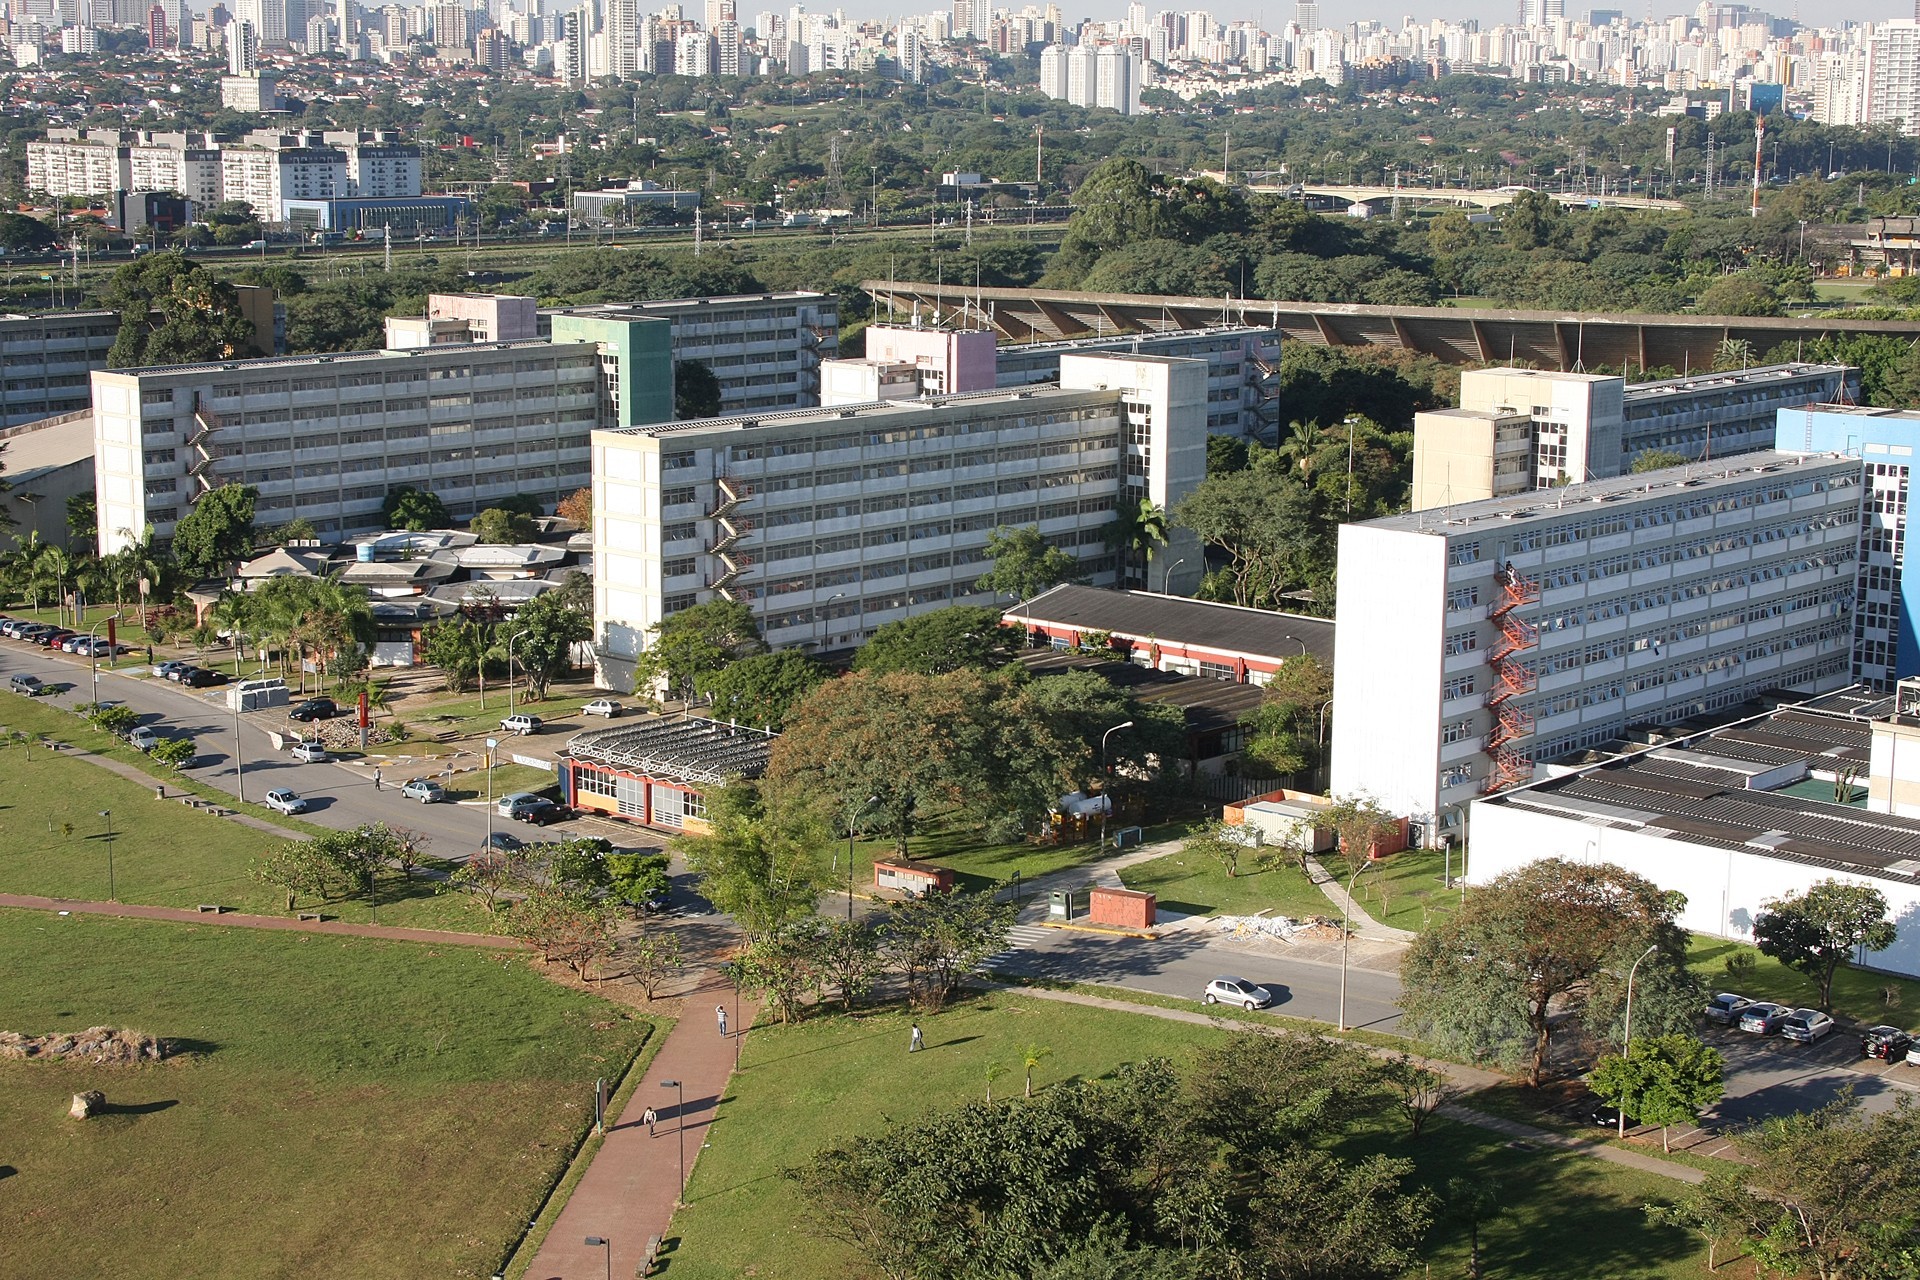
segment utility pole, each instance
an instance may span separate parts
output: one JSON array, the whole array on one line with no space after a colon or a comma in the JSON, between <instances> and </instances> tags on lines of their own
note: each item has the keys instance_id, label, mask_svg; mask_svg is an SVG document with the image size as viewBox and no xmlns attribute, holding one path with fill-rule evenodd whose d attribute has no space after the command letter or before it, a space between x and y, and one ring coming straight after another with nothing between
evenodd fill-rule
<instances>
[{"instance_id":1,"label":"utility pole","mask_svg":"<svg viewBox=\"0 0 1920 1280\"><path fill-rule=\"evenodd\" d=\"M1036 176L1035 181L1036 187L1035 194L1036 200L1040 194L1039 188L1043 181L1043 142L1044 128L1043 124L1036 124L1035 128L1036 146Z\"/></svg>"},{"instance_id":2,"label":"utility pole","mask_svg":"<svg viewBox=\"0 0 1920 1280\"><path fill-rule=\"evenodd\" d=\"M1760 212L1761 171L1763 166L1766 119L1763 113L1756 117L1755 133L1756 145L1750 211L1750 217L1756 219Z\"/></svg>"},{"instance_id":3,"label":"utility pole","mask_svg":"<svg viewBox=\"0 0 1920 1280\"><path fill-rule=\"evenodd\" d=\"M700 257L702 250L703 221L701 211L697 206L695 211L693 245L695 257Z\"/></svg>"},{"instance_id":4,"label":"utility pole","mask_svg":"<svg viewBox=\"0 0 1920 1280\"><path fill-rule=\"evenodd\" d=\"M390 274L392 269L392 250L391 227L390 222L384 225L384 270Z\"/></svg>"}]
</instances>

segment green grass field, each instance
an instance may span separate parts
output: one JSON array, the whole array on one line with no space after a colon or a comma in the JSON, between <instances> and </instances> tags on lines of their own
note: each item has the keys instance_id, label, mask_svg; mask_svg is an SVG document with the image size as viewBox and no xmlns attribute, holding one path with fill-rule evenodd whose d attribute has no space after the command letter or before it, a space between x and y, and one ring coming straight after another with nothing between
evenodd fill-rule
<instances>
[{"instance_id":1,"label":"green grass field","mask_svg":"<svg viewBox=\"0 0 1920 1280\"><path fill-rule=\"evenodd\" d=\"M808 1209L783 1173L825 1146L937 1106L985 1096L987 1064L1001 1062L1010 1069L994 1083L996 1096L1020 1093L1019 1048L1033 1042L1053 1049L1035 1076L1037 1089L1075 1076L1096 1077L1125 1062L1161 1054L1181 1061L1227 1033L1144 1015L1061 1004L1007 992L966 1001L922 1022L929 1051L908 1057L906 1016L892 1011L757 1030L747 1039L744 1061L692 1177L688 1207L676 1216L668 1274L687 1280L753 1276L763 1280L801 1280L869 1274L856 1257L808 1223ZM1704 1277L1704 1253L1685 1234L1649 1228L1639 1206L1673 1191L1667 1180L1583 1158L1525 1150L1481 1130L1434 1120L1424 1140L1406 1150L1422 1165L1422 1176L1442 1184L1449 1176L1499 1179L1511 1210L1482 1232L1489 1277ZM1459 1229L1443 1224L1431 1240L1432 1275L1465 1274L1465 1241Z\"/></svg>"},{"instance_id":2,"label":"green grass field","mask_svg":"<svg viewBox=\"0 0 1920 1280\"><path fill-rule=\"evenodd\" d=\"M1389 856L1360 877L1355 892L1363 909L1384 925L1419 932L1458 907L1461 891L1443 887L1447 856L1442 850L1410 849ZM1461 868L1458 853L1451 857L1451 869L1457 878Z\"/></svg>"},{"instance_id":3,"label":"green grass field","mask_svg":"<svg viewBox=\"0 0 1920 1280\"><path fill-rule=\"evenodd\" d=\"M962 889L989 889L1009 882L1017 871L1021 882L1099 860L1102 850L1098 839L1074 844L1043 845L1024 842L984 843L971 831L935 826L911 837L907 845L912 858L952 868ZM871 887L873 861L896 856L892 840L861 840L854 843L854 862L859 887ZM1145 828L1142 836L1146 843L1178 839L1186 833L1190 823L1173 822ZM845 876L846 845L843 839L838 848L838 874ZM1106 853L1116 852L1110 843Z\"/></svg>"},{"instance_id":4,"label":"green grass field","mask_svg":"<svg viewBox=\"0 0 1920 1280\"><path fill-rule=\"evenodd\" d=\"M1802 1006L1818 1006L1818 986L1812 979L1742 943L1695 935L1689 953L1689 966L1702 974L1712 991L1731 990L1755 999ZM1854 1019L1867 1023L1888 1022L1910 1027L1920 1023L1920 982L1843 966L1834 975L1832 1013L1837 1017ZM1723 968L1727 957L1741 953L1750 954L1757 961L1753 979L1730 979ZM1898 1003L1889 1007L1884 994L1891 987Z\"/></svg>"},{"instance_id":5,"label":"green grass field","mask_svg":"<svg viewBox=\"0 0 1920 1280\"><path fill-rule=\"evenodd\" d=\"M120 777L93 763L32 746L0 750L0 891L89 901L117 897L119 901L177 907L216 903L241 910L273 914L285 911L284 895L247 877L247 862L275 844L274 836L155 797L151 788ZM487 918L466 895L439 892L437 882L423 878L404 881L395 872L381 879L376 907L380 924L488 932ZM0 726L42 733L148 765L145 757L48 704L5 695L0 698ZM364 897L323 904L324 913L351 922L369 922L373 912ZM249 811L295 831L321 830L248 805ZM111 885L109 876L107 824L100 811L113 813ZM178 794L178 781L168 777L169 793Z\"/></svg>"},{"instance_id":6,"label":"green grass field","mask_svg":"<svg viewBox=\"0 0 1920 1280\"><path fill-rule=\"evenodd\" d=\"M0 1272L20 1276L218 1277L303 1276L370 1277L489 1276L503 1261L590 1123L593 1080L618 1078L651 1029L613 1006L546 981L524 961L474 949L0 910L0 1028L36 1033L113 1024L183 1041L197 1052L169 1062L132 1068L0 1060L0 1126L10 1175L0 1182ZM99 1088L116 1110L83 1124L65 1116L71 1093Z\"/></svg>"},{"instance_id":7,"label":"green grass field","mask_svg":"<svg viewBox=\"0 0 1920 1280\"><path fill-rule=\"evenodd\" d=\"M1217 860L1175 853L1122 869L1121 882L1131 890L1155 893L1160 910L1189 915L1252 915L1262 911L1297 918L1337 915L1337 909L1294 863L1276 855L1264 869L1251 857L1242 859L1236 875L1230 878Z\"/></svg>"}]
</instances>

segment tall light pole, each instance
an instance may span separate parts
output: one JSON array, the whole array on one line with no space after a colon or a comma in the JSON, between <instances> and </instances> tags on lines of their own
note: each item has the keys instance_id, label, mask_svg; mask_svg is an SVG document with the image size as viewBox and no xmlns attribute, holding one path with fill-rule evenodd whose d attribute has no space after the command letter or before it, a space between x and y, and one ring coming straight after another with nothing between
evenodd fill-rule
<instances>
[{"instance_id":1,"label":"tall light pole","mask_svg":"<svg viewBox=\"0 0 1920 1280\"><path fill-rule=\"evenodd\" d=\"M95 623L89 631L89 651L91 670L91 700L97 710L98 704L98 656L94 651L98 628L118 619L121 615L118 611Z\"/></svg>"},{"instance_id":2,"label":"tall light pole","mask_svg":"<svg viewBox=\"0 0 1920 1280\"><path fill-rule=\"evenodd\" d=\"M1658 943L1648 945L1630 968L1627 985L1623 1034L1623 1061L1630 1061L1631 1039L1631 1020L1634 978L1639 964L1657 949ZM1625 1097L1617 1103L1618 1136L1624 1140L1626 1119Z\"/></svg>"},{"instance_id":3,"label":"tall light pole","mask_svg":"<svg viewBox=\"0 0 1920 1280\"><path fill-rule=\"evenodd\" d=\"M584 1241L585 1245L589 1247L599 1247L604 1250L606 1261L606 1274L607 1280L611 1280L611 1242L610 1238L594 1236L587 1236Z\"/></svg>"},{"instance_id":4,"label":"tall light pole","mask_svg":"<svg viewBox=\"0 0 1920 1280\"><path fill-rule=\"evenodd\" d=\"M678 1079L667 1079L660 1082L661 1088L671 1088L678 1091L678 1100L676 1110L676 1132L679 1138L680 1191L676 1201L677 1205L684 1207L684 1194L687 1182L685 1160L684 1129L685 1114L684 1109L684 1083Z\"/></svg>"},{"instance_id":5,"label":"tall light pole","mask_svg":"<svg viewBox=\"0 0 1920 1280\"><path fill-rule=\"evenodd\" d=\"M1109 771L1107 752L1107 741L1114 732L1134 727L1134 721L1127 720L1113 726L1104 732L1101 741L1101 756L1103 776L1103 788L1105 788ZM1106 845L1107 822L1112 806L1111 790L1103 790L1103 799L1106 803L1103 809L1101 826L1100 851L1103 856Z\"/></svg>"},{"instance_id":6,"label":"tall light pole","mask_svg":"<svg viewBox=\"0 0 1920 1280\"><path fill-rule=\"evenodd\" d=\"M1350 937L1350 913L1353 889L1358 875L1367 865L1366 856L1363 852L1361 860L1355 864L1347 885L1346 897L1343 901L1343 931L1341 961L1341 981L1339 997L1338 1029L1343 1032L1347 1029L1345 1016L1348 974L1348 960Z\"/></svg>"},{"instance_id":7,"label":"tall light pole","mask_svg":"<svg viewBox=\"0 0 1920 1280\"><path fill-rule=\"evenodd\" d=\"M486 849L490 852L492 848L493 820L494 807L492 789L492 775L496 750L499 741L495 738L490 737L485 740L487 755L486 767L487 787L487 800L485 809L486 825Z\"/></svg>"},{"instance_id":8,"label":"tall light pole","mask_svg":"<svg viewBox=\"0 0 1920 1280\"><path fill-rule=\"evenodd\" d=\"M1300 656L1304 658L1308 656L1308 648L1304 640L1299 637L1291 635L1282 636L1282 638L1300 645Z\"/></svg>"},{"instance_id":9,"label":"tall light pole","mask_svg":"<svg viewBox=\"0 0 1920 1280\"><path fill-rule=\"evenodd\" d=\"M241 697L230 690L229 696L234 722L234 753L236 784L236 798L244 804L244 761L242 751L240 728L240 711Z\"/></svg>"},{"instance_id":10,"label":"tall light pole","mask_svg":"<svg viewBox=\"0 0 1920 1280\"><path fill-rule=\"evenodd\" d=\"M1170 595L1170 580L1172 572L1185 562L1183 557L1173 562L1165 571L1163 575L1163 586L1162 595Z\"/></svg>"},{"instance_id":11,"label":"tall light pole","mask_svg":"<svg viewBox=\"0 0 1920 1280\"><path fill-rule=\"evenodd\" d=\"M110 810L101 810L100 815L106 822L106 831L105 836L107 847L107 855L109 875L110 901L117 901L117 892L115 881L113 854L113 845L114 839Z\"/></svg>"},{"instance_id":12,"label":"tall light pole","mask_svg":"<svg viewBox=\"0 0 1920 1280\"><path fill-rule=\"evenodd\" d=\"M514 646L518 639L529 633L529 629L524 628L510 636L508 647L509 665L509 673L508 688L509 702L508 706L509 718L514 714Z\"/></svg>"}]
</instances>

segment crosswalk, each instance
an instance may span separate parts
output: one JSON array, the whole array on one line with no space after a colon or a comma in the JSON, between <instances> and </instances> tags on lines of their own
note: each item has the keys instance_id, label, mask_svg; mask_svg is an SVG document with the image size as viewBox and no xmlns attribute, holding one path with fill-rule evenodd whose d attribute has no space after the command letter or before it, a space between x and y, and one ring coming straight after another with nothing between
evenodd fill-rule
<instances>
[{"instance_id":1,"label":"crosswalk","mask_svg":"<svg viewBox=\"0 0 1920 1280\"><path fill-rule=\"evenodd\" d=\"M983 968L991 969L1005 966L1017 958L1022 951L1035 948L1041 942L1057 936L1056 932L1037 925L1016 924L1010 930L1008 946L981 961Z\"/></svg>"}]
</instances>

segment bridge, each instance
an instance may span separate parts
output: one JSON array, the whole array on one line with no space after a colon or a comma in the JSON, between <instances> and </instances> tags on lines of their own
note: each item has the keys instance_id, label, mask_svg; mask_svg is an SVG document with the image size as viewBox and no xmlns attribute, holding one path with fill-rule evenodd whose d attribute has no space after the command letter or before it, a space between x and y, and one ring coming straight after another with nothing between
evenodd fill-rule
<instances>
[{"instance_id":1,"label":"bridge","mask_svg":"<svg viewBox=\"0 0 1920 1280\"><path fill-rule=\"evenodd\" d=\"M1255 325L1279 329L1285 341L1327 346L1382 347L1429 355L1453 364L1521 364L1564 371L1601 364L1616 367L1706 369L1726 341L1748 343L1757 358L1785 344L1797 348L1829 336L1870 335L1895 337L1910 344L1920 342L1920 321L1848 320L1846 312L1790 318L1644 314L1594 314L1443 307L1408 307L990 288L869 280L861 286L874 298L876 318L889 311L902 321L913 314L972 322L995 330L1004 342L1019 343L1229 325Z\"/></svg>"},{"instance_id":2,"label":"bridge","mask_svg":"<svg viewBox=\"0 0 1920 1280\"><path fill-rule=\"evenodd\" d=\"M1373 204L1398 199L1411 206L1445 204L1490 209L1511 203L1525 187L1511 186L1489 189L1312 183L1279 184L1254 182L1242 184L1245 191L1255 194L1337 201L1347 205L1358 203ZM1593 206L1640 210L1688 211L1688 206L1679 200L1615 194L1599 195L1575 192L1544 192L1548 197L1568 207L1581 208ZM1221 171L1203 171L1201 176L1223 181ZM1272 174L1251 174L1257 178Z\"/></svg>"}]
</instances>

